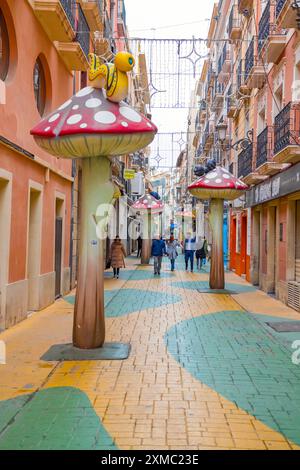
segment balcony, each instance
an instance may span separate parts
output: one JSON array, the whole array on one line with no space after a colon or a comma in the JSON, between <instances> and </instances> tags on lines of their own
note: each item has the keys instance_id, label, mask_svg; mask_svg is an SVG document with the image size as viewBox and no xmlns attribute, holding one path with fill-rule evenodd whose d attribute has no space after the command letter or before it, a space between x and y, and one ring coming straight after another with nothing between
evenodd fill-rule
<instances>
[{"instance_id":1,"label":"balcony","mask_svg":"<svg viewBox=\"0 0 300 470\"><path fill-rule=\"evenodd\" d=\"M221 54L219 58L218 65L218 79L220 83L224 83L229 76L229 74L231 70L231 63L230 50L226 43L225 44Z\"/></svg>"},{"instance_id":2,"label":"balcony","mask_svg":"<svg viewBox=\"0 0 300 470\"><path fill-rule=\"evenodd\" d=\"M248 12L248 13L252 10L253 6L253 0L238 0L238 9L239 13L244 14L246 13L244 12Z\"/></svg>"},{"instance_id":3,"label":"balcony","mask_svg":"<svg viewBox=\"0 0 300 470\"><path fill-rule=\"evenodd\" d=\"M72 41L75 36L75 29L76 5L74 0L34 0L32 5L33 7L34 13L40 23L51 41L58 41L65 42Z\"/></svg>"},{"instance_id":4,"label":"balcony","mask_svg":"<svg viewBox=\"0 0 300 470\"><path fill-rule=\"evenodd\" d=\"M266 74L263 66L255 55L255 42L253 37L249 46L246 53L245 60L245 82L249 89L258 89L262 88L266 80Z\"/></svg>"},{"instance_id":5,"label":"balcony","mask_svg":"<svg viewBox=\"0 0 300 470\"><path fill-rule=\"evenodd\" d=\"M249 87L246 85L245 80L245 73L244 69L245 69L243 60L242 59L239 63L239 65L237 71L237 91L242 95L248 95L249 93Z\"/></svg>"},{"instance_id":6,"label":"balcony","mask_svg":"<svg viewBox=\"0 0 300 470\"><path fill-rule=\"evenodd\" d=\"M297 29L298 28L297 19L297 10L292 7L294 0L276 0L276 21L278 26L284 29L288 29L293 28Z\"/></svg>"},{"instance_id":7,"label":"balcony","mask_svg":"<svg viewBox=\"0 0 300 470\"><path fill-rule=\"evenodd\" d=\"M67 68L71 71L75 70L78 71L83 71L87 70L88 64L88 56L90 49L90 29L82 9L78 3L76 26L76 34L74 42L65 42L67 43L59 42L56 43L56 47L59 53Z\"/></svg>"},{"instance_id":8,"label":"balcony","mask_svg":"<svg viewBox=\"0 0 300 470\"><path fill-rule=\"evenodd\" d=\"M240 39L242 35L242 24L240 16L237 5L233 5L230 15L229 19L228 28L228 32L230 40L234 41Z\"/></svg>"},{"instance_id":9,"label":"balcony","mask_svg":"<svg viewBox=\"0 0 300 470\"><path fill-rule=\"evenodd\" d=\"M238 178L242 178L245 182L246 181L248 174L249 176L252 172L253 154L253 144L249 144L247 148L242 151L238 156Z\"/></svg>"},{"instance_id":10,"label":"balcony","mask_svg":"<svg viewBox=\"0 0 300 470\"><path fill-rule=\"evenodd\" d=\"M223 107L224 95L224 85L216 80L215 83L212 98L212 103L211 107L212 111L217 111Z\"/></svg>"},{"instance_id":11,"label":"balcony","mask_svg":"<svg viewBox=\"0 0 300 470\"><path fill-rule=\"evenodd\" d=\"M91 31L103 31L104 27L104 0L78 0L81 6Z\"/></svg>"},{"instance_id":12,"label":"balcony","mask_svg":"<svg viewBox=\"0 0 300 470\"><path fill-rule=\"evenodd\" d=\"M291 102L275 117L274 130L274 161L278 163L296 163L300 161L300 104Z\"/></svg>"},{"instance_id":13,"label":"balcony","mask_svg":"<svg viewBox=\"0 0 300 470\"><path fill-rule=\"evenodd\" d=\"M124 0L118 0L118 8L117 27L117 31L120 38L121 36L121 38L126 36L126 12Z\"/></svg>"},{"instance_id":14,"label":"balcony","mask_svg":"<svg viewBox=\"0 0 300 470\"><path fill-rule=\"evenodd\" d=\"M200 122L202 125L205 121L207 113L207 105L205 100L201 100L199 111L199 116Z\"/></svg>"},{"instance_id":15,"label":"balcony","mask_svg":"<svg viewBox=\"0 0 300 470\"><path fill-rule=\"evenodd\" d=\"M286 164L280 164L273 161L274 139L274 130L272 126L268 126L257 136L257 145L256 166L256 170L259 175L265 177L271 176L276 174L286 168Z\"/></svg>"},{"instance_id":16,"label":"balcony","mask_svg":"<svg viewBox=\"0 0 300 470\"><path fill-rule=\"evenodd\" d=\"M227 117L230 118L235 118L237 114L239 111L239 103L235 96L228 96L226 99L226 103Z\"/></svg>"},{"instance_id":17,"label":"balcony","mask_svg":"<svg viewBox=\"0 0 300 470\"><path fill-rule=\"evenodd\" d=\"M214 142L214 126L212 122L207 122L206 126L202 139L202 144L204 151L209 151Z\"/></svg>"},{"instance_id":18,"label":"balcony","mask_svg":"<svg viewBox=\"0 0 300 470\"><path fill-rule=\"evenodd\" d=\"M271 20L275 18L274 5L269 1L266 6L263 12L259 25L258 48L258 54L264 57L265 62L277 63L281 56L283 52L286 45L286 31L279 28L276 24L272 24Z\"/></svg>"}]
</instances>

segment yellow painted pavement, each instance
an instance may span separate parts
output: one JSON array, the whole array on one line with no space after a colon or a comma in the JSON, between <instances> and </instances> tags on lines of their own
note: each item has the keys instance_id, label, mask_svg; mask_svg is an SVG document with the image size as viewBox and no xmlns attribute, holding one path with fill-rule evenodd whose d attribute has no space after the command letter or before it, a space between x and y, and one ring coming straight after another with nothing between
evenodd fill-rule
<instances>
[{"instance_id":1,"label":"yellow painted pavement","mask_svg":"<svg viewBox=\"0 0 300 470\"><path fill-rule=\"evenodd\" d=\"M8 364L0 368L1 377L0 400L4 400L45 388L71 386L79 389L87 394L103 424L120 449L300 449L285 438L194 378L175 361L168 352L164 340L164 335L173 325L190 318L226 310L231 311L241 311L241 306L254 312L298 320L300 315L260 292L243 293L233 297L226 295L210 295L172 286L173 280L186 281L207 280L207 274L176 272L175 278L156 278L144 280L106 280L106 289L125 288L165 292L182 297L182 302L144 310L128 315L107 319L107 341L130 342L132 347L129 359L125 361L96 361L53 363L44 363L39 357L53 344L71 342L73 306L62 299L0 335L7 345ZM241 278L229 273L226 278L230 282L245 284ZM133 269L133 259L128 268ZM147 271L153 268L142 267Z\"/></svg>"}]
</instances>

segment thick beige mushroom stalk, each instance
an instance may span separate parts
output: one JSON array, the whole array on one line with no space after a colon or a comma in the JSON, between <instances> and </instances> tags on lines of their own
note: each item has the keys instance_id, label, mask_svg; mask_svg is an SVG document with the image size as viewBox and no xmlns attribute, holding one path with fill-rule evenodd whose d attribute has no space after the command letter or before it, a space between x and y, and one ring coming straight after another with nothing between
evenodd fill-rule
<instances>
[{"instance_id":1,"label":"thick beige mushroom stalk","mask_svg":"<svg viewBox=\"0 0 300 470\"><path fill-rule=\"evenodd\" d=\"M157 131L155 125L124 102L116 103L107 100L103 91L92 87L86 87L79 92L44 119L31 132L39 146L51 154L63 158L82 158L82 182L80 198L80 237L78 279L75 307L73 331L73 345L83 349L91 349L101 347L105 339L103 259L104 245L102 234L106 221L105 216L107 204L111 204L114 196L114 187L110 178L110 161L112 157L134 152L143 148L151 143Z\"/></svg>"},{"instance_id":2,"label":"thick beige mushroom stalk","mask_svg":"<svg viewBox=\"0 0 300 470\"><path fill-rule=\"evenodd\" d=\"M141 264L149 264L151 256L151 229L152 215L162 213L164 205L161 200L158 200L150 194L146 194L136 201L132 207L134 209L139 212L143 214L143 225L144 229L143 238L141 260Z\"/></svg>"},{"instance_id":3,"label":"thick beige mushroom stalk","mask_svg":"<svg viewBox=\"0 0 300 470\"><path fill-rule=\"evenodd\" d=\"M225 285L224 272L223 241L223 210L224 200L233 200L239 198L249 187L234 176L224 168L219 167L203 176L187 188L193 196L199 199L210 200L210 205L209 220L212 232L212 247L210 277L210 289L224 289Z\"/></svg>"}]
</instances>

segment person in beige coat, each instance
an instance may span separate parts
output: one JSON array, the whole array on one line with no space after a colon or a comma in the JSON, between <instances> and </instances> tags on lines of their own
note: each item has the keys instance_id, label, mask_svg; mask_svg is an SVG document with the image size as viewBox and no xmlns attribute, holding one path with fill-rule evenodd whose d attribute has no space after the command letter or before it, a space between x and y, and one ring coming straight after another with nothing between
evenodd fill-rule
<instances>
[{"instance_id":1,"label":"person in beige coat","mask_svg":"<svg viewBox=\"0 0 300 470\"><path fill-rule=\"evenodd\" d=\"M114 278L119 278L120 268L125 268L125 262L126 252L124 247L121 241L119 236L117 236L111 246L110 254L111 266L113 268Z\"/></svg>"}]
</instances>

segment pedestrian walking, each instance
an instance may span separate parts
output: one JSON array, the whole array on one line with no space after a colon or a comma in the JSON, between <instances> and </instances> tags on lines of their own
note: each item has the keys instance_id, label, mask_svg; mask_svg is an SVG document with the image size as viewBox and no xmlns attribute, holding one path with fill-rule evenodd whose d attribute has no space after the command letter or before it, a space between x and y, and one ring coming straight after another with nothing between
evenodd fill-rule
<instances>
[{"instance_id":1,"label":"pedestrian walking","mask_svg":"<svg viewBox=\"0 0 300 470\"><path fill-rule=\"evenodd\" d=\"M174 236L171 236L169 241L168 242L166 247L166 251L170 261L171 265L171 271L173 272L175 269L175 263L178 256L178 253L177 248L180 247L180 243L176 240L175 241Z\"/></svg>"},{"instance_id":2,"label":"pedestrian walking","mask_svg":"<svg viewBox=\"0 0 300 470\"><path fill-rule=\"evenodd\" d=\"M111 246L110 255L111 262L111 266L113 269L114 278L120 279L119 278L120 270L121 268L125 268L125 262L126 252L124 247L121 241L119 236L117 236Z\"/></svg>"},{"instance_id":3,"label":"pedestrian walking","mask_svg":"<svg viewBox=\"0 0 300 470\"><path fill-rule=\"evenodd\" d=\"M152 243L151 254L151 255L154 259L154 275L160 275L161 271L162 259L165 254L166 256L166 246L165 242L161 237L157 236L156 236Z\"/></svg>"},{"instance_id":4,"label":"pedestrian walking","mask_svg":"<svg viewBox=\"0 0 300 470\"><path fill-rule=\"evenodd\" d=\"M206 260L208 253L208 244L205 236L203 239L203 244L201 248L197 250L196 251L197 268L198 270L200 269L201 271L203 264L207 263L206 262Z\"/></svg>"},{"instance_id":5,"label":"pedestrian walking","mask_svg":"<svg viewBox=\"0 0 300 470\"><path fill-rule=\"evenodd\" d=\"M139 236L137 240L138 249L137 252L137 258L141 257L142 249L142 245L143 241L141 236Z\"/></svg>"},{"instance_id":6,"label":"pedestrian walking","mask_svg":"<svg viewBox=\"0 0 300 470\"><path fill-rule=\"evenodd\" d=\"M185 259L186 271L188 270L189 261L190 263L190 268L192 273L193 273L194 265L194 260L196 248L196 237L192 237L192 236L191 232L187 233L187 238L185 239L184 246Z\"/></svg>"}]
</instances>

